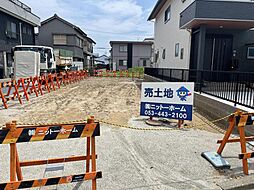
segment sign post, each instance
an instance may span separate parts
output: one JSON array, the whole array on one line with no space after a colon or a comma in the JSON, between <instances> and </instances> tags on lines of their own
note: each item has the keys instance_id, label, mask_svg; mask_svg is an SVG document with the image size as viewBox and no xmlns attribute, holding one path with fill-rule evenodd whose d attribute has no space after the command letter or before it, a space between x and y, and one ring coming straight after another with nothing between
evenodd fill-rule
<instances>
[{"instance_id":1,"label":"sign post","mask_svg":"<svg viewBox=\"0 0 254 190\"><path fill-rule=\"evenodd\" d=\"M178 128L182 125L184 120L192 120L193 105L194 89L194 83L184 82L146 82L142 84L141 97L141 102L140 115L144 116L165 118L178 120Z\"/></svg>"}]
</instances>

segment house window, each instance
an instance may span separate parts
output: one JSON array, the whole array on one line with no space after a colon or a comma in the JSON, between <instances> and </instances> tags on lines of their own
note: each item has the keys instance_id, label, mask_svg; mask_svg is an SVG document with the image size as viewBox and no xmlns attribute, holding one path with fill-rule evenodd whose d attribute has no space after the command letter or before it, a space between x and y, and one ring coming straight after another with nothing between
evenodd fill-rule
<instances>
[{"instance_id":1,"label":"house window","mask_svg":"<svg viewBox=\"0 0 254 190\"><path fill-rule=\"evenodd\" d=\"M56 45L66 45L67 43L67 36L65 35L53 35L53 43Z\"/></svg>"},{"instance_id":2,"label":"house window","mask_svg":"<svg viewBox=\"0 0 254 190\"><path fill-rule=\"evenodd\" d=\"M83 46L83 40L78 37L76 37L76 46L77 46L82 48Z\"/></svg>"},{"instance_id":3,"label":"house window","mask_svg":"<svg viewBox=\"0 0 254 190\"><path fill-rule=\"evenodd\" d=\"M181 48L180 59L183 59L184 55L184 48Z\"/></svg>"},{"instance_id":4,"label":"house window","mask_svg":"<svg viewBox=\"0 0 254 190\"><path fill-rule=\"evenodd\" d=\"M171 18L171 5L166 9L165 14L164 21L165 23L169 21Z\"/></svg>"},{"instance_id":5,"label":"house window","mask_svg":"<svg viewBox=\"0 0 254 190\"><path fill-rule=\"evenodd\" d=\"M147 65L147 60L145 59L143 59L143 67L146 67Z\"/></svg>"},{"instance_id":6,"label":"house window","mask_svg":"<svg viewBox=\"0 0 254 190\"><path fill-rule=\"evenodd\" d=\"M27 33L27 29L24 25L23 27L23 34L26 34Z\"/></svg>"},{"instance_id":7,"label":"house window","mask_svg":"<svg viewBox=\"0 0 254 190\"><path fill-rule=\"evenodd\" d=\"M17 30L17 24L12 22L7 21L6 35L10 38L18 39L17 38L18 35Z\"/></svg>"},{"instance_id":8,"label":"house window","mask_svg":"<svg viewBox=\"0 0 254 190\"><path fill-rule=\"evenodd\" d=\"M178 57L179 55L179 43L176 43L175 46L175 57Z\"/></svg>"},{"instance_id":9,"label":"house window","mask_svg":"<svg viewBox=\"0 0 254 190\"><path fill-rule=\"evenodd\" d=\"M92 43L89 43L88 41L88 47L89 51L92 51L93 49Z\"/></svg>"},{"instance_id":10,"label":"house window","mask_svg":"<svg viewBox=\"0 0 254 190\"><path fill-rule=\"evenodd\" d=\"M123 60L119 60L119 66L123 66Z\"/></svg>"},{"instance_id":11,"label":"house window","mask_svg":"<svg viewBox=\"0 0 254 190\"><path fill-rule=\"evenodd\" d=\"M27 33L28 35L32 35L32 29L31 28L27 28Z\"/></svg>"},{"instance_id":12,"label":"house window","mask_svg":"<svg viewBox=\"0 0 254 190\"><path fill-rule=\"evenodd\" d=\"M248 47L247 52L247 59L254 59L254 47Z\"/></svg>"},{"instance_id":13,"label":"house window","mask_svg":"<svg viewBox=\"0 0 254 190\"><path fill-rule=\"evenodd\" d=\"M127 60L119 60L119 66L127 66Z\"/></svg>"},{"instance_id":14,"label":"house window","mask_svg":"<svg viewBox=\"0 0 254 190\"><path fill-rule=\"evenodd\" d=\"M159 58L159 51L157 51L155 55L155 63L157 63Z\"/></svg>"},{"instance_id":15,"label":"house window","mask_svg":"<svg viewBox=\"0 0 254 190\"><path fill-rule=\"evenodd\" d=\"M120 45L119 47L119 51L122 52L127 52L127 45Z\"/></svg>"},{"instance_id":16,"label":"house window","mask_svg":"<svg viewBox=\"0 0 254 190\"><path fill-rule=\"evenodd\" d=\"M166 49L163 49L162 58L163 59L165 59L166 55Z\"/></svg>"}]
</instances>

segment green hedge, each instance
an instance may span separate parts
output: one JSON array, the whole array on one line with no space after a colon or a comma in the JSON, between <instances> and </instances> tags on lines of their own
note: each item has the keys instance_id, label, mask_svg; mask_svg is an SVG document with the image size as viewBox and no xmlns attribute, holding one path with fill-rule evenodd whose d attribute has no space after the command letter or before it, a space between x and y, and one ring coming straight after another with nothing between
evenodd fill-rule
<instances>
[{"instance_id":1,"label":"green hedge","mask_svg":"<svg viewBox=\"0 0 254 190\"><path fill-rule=\"evenodd\" d=\"M128 69L128 77L132 77L134 74L135 79L136 78L139 76L141 77L139 78L144 78L144 68L142 67L134 67L136 68L132 68ZM120 75L121 71L116 71L116 76L119 77L120 77ZM104 73L103 71L103 76L107 75L106 74L106 70ZM125 75L127 74L123 73L124 76L127 76ZM112 73L109 74L112 75Z\"/></svg>"}]
</instances>

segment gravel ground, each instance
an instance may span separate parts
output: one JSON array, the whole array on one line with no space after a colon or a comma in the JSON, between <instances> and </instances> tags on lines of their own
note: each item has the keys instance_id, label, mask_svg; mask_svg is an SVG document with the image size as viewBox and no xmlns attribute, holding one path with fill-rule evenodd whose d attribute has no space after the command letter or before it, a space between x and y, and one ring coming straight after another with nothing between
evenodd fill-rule
<instances>
[{"instance_id":1,"label":"gravel ground","mask_svg":"<svg viewBox=\"0 0 254 190\"><path fill-rule=\"evenodd\" d=\"M103 178L98 180L98 189L106 190L135 189L139 189L144 190L151 189L220 189L217 184L235 178L243 177L241 162L237 157L240 150L239 144L231 144L226 147L224 154L231 165L233 169L225 171L217 171L204 159L199 155L204 151L215 151L218 146L215 141L222 138L222 134L217 133L204 123L204 119L199 118L197 113L195 113L193 122L188 124L195 126L203 124L202 130L196 128L179 130L165 131L146 131L126 129L101 124L101 136L97 138L97 152L98 156L97 165L97 169L103 172ZM107 120L119 124L127 124L138 127L148 128L143 119L138 117L139 107L139 99L140 93L134 82L129 79L117 79L109 78L105 79L91 78L79 83L67 86L57 91L38 98L32 98L31 101L22 105L11 105L9 110L0 109L0 125L14 119L23 122L55 122L82 119L88 114L93 114L97 118ZM50 142L43 142L18 144L18 149L21 160L26 160L45 159L57 157L63 157L75 155L85 154L85 139L78 139L76 140L66 140ZM64 165L64 171L60 171L53 173L45 173L45 166L24 168L23 172L25 179L30 179L66 175L84 172L84 162L78 162L76 163L69 163ZM9 145L0 145L1 154L0 161L0 182L8 181L9 171ZM40 189L90 189L91 182L55 186Z\"/></svg>"}]
</instances>

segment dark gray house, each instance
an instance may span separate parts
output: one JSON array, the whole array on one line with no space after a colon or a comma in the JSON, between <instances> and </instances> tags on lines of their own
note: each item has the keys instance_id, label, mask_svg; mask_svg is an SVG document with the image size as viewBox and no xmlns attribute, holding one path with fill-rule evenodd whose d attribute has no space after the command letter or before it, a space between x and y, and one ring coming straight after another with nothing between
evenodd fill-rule
<instances>
[{"instance_id":1,"label":"dark gray house","mask_svg":"<svg viewBox=\"0 0 254 190\"><path fill-rule=\"evenodd\" d=\"M93 64L93 44L96 44L92 39L88 37L86 33L81 30L80 28L61 18L55 14L55 15L42 22L41 25L38 36L38 41L39 45L49 46L54 48L55 50L59 49L71 51L73 52L73 59L74 63L77 62L83 62L84 67L87 68L91 67Z\"/></svg>"},{"instance_id":2,"label":"dark gray house","mask_svg":"<svg viewBox=\"0 0 254 190\"><path fill-rule=\"evenodd\" d=\"M11 50L13 46L20 45L35 45L35 38L34 27L40 26L40 18L31 12L31 8L21 2L17 0L13 1L14 0L2 0L0 4L0 24L1 22L0 31L0 78L8 77L9 70L7 69L12 67L12 63Z\"/></svg>"},{"instance_id":3,"label":"dark gray house","mask_svg":"<svg viewBox=\"0 0 254 190\"><path fill-rule=\"evenodd\" d=\"M152 49L153 42L149 41L110 41L111 49L111 56L112 66L111 66L113 70L124 70L129 68L140 67L151 67Z\"/></svg>"}]
</instances>

